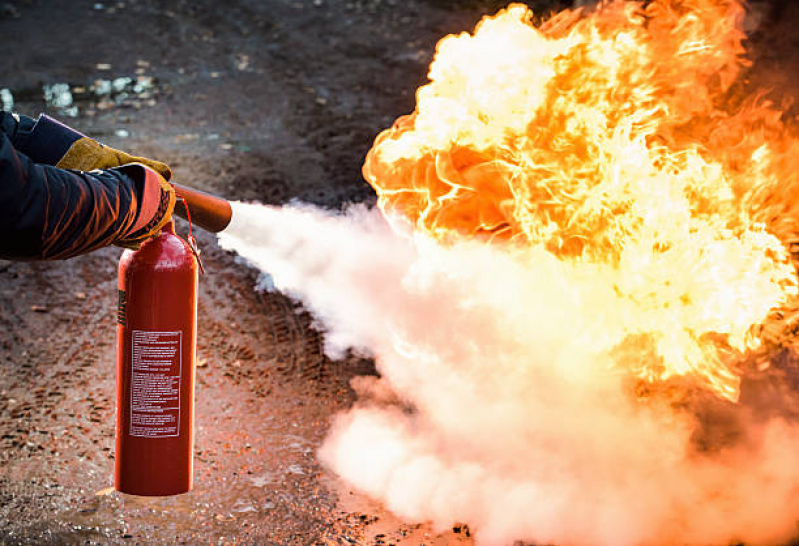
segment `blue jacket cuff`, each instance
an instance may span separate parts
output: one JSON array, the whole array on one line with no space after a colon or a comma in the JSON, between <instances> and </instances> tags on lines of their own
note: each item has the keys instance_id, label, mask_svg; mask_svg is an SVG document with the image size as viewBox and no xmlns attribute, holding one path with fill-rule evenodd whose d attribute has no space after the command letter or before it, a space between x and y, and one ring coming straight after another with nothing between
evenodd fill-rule
<instances>
[{"instance_id":1,"label":"blue jacket cuff","mask_svg":"<svg viewBox=\"0 0 799 546\"><path fill-rule=\"evenodd\" d=\"M86 136L83 134L42 113L22 146L20 146L20 151L37 163L52 165L56 165L76 141Z\"/></svg>"}]
</instances>

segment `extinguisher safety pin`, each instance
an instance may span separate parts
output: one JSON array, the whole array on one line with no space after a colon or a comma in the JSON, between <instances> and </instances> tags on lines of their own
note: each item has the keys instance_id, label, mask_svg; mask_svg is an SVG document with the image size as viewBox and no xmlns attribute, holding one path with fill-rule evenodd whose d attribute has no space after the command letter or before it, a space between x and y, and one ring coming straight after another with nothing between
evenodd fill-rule
<instances>
[{"instance_id":1,"label":"extinguisher safety pin","mask_svg":"<svg viewBox=\"0 0 799 546\"><path fill-rule=\"evenodd\" d=\"M189 247L197 260L200 270L201 274L205 274L205 270L202 261L200 257L200 251L197 244L196 240L193 235L189 234L188 239Z\"/></svg>"},{"instance_id":2,"label":"extinguisher safety pin","mask_svg":"<svg viewBox=\"0 0 799 546\"><path fill-rule=\"evenodd\" d=\"M181 198L178 194L177 196L182 202L186 212L186 215L189 226L189 233L187 238L189 246L197 261L200 269L200 274L205 274L205 270L202 262L200 256L200 251L195 238L194 238L192 230L192 224L191 217L187 201Z\"/></svg>"}]
</instances>

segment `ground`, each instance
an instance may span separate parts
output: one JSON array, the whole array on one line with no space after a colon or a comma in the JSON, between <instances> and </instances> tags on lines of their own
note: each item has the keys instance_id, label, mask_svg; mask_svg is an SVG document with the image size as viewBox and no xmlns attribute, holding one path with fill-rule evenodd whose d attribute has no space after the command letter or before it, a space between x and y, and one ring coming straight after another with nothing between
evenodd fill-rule
<instances>
[{"instance_id":1,"label":"ground","mask_svg":"<svg viewBox=\"0 0 799 546\"><path fill-rule=\"evenodd\" d=\"M334 363L322 356L320 335L311 328L311 318L282 294L254 291L258 274L218 247L212 235L199 236L206 273L201 279L196 407L195 491L184 496L148 499L112 492L115 385L115 283L120 249L107 249L67 262L0 264L0 543L183 543L368 544L447 544L472 542L465 525L439 532L422 523L400 521L378 504L353 491L318 463L315 455L334 414L354 402L348 381L356 374L375 373L372 362L356 358ZM228 197L277 204L297 199L329 207L373 199L373 192L360 176L360 165L376 134L414 106L414 91L424 80L436 41L445 34L470 29L481 16L503 5L497 1L369 0L179 0L69 1L0 1L0 88L10 89L17 112L34 115L43 110L118 148L164 160L174 168L176 181ZM68 83L74 102L60 107L44 101L43 87ZM786 56L763 55L767 62L795 64L798 48L792 43ZM542 13L559 7L558 2L529 2ZM768 80L781 90L795 71ZM765 15L777 25L776 8Z\"/></svg>"}]
</instances>

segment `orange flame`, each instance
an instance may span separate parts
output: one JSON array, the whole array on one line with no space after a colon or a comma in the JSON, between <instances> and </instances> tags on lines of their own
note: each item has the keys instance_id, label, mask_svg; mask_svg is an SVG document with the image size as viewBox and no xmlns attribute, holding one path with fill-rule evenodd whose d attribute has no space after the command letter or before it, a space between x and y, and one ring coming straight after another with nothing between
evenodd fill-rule
<instances>
[{"instance_id":1,"label":"orange flame","mask_svg":"<svg viewBox=\"0 0 799 546\"><path fill-rule=\"evenodd\" d=\"M624 332L609 341L618 365L648 382L686 375L730 401L737 400L740 380L737 357L761 344L754 328L797 293L796 272L785 245L798 241L795 223L799 181L792 157L799 158L799 142L782 126L781 112L759 97L740 99L736 82L746 65L741 3L733 0L656 0L650 3L618 0L603 4L592 14L568 9L536 27L531 10L518 3L480 22L473 34L451 35L440 41L429 74L430 83L418 89L416 110L379 135L364 164L364 175L379 195L379 206L389 219L405 218L420 232L449 243L478 238L520 253L542 248L582 273L585 286L574 286L576 294L590 293L592 285L611 289L617 296L617 309L592 308L587 297L585 314L612 317L614 329ZM586 341L607 349L610 329L591 333Z\"/></svg>"}]
</instances>

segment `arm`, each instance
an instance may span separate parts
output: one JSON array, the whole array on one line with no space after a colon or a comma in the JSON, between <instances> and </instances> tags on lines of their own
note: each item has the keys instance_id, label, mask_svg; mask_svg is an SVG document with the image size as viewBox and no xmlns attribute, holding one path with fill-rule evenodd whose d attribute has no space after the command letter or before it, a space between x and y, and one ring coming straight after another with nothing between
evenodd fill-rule
<instances>
[{"instance_id":1,"label":"arm","mask_svg":"<svg viewBox=\"0 0 799 546\"><path fill-rule=\"evenodd\" d=\"M8 138L14 148L24 154L36 163L55 166L75 142L86 137L81 133L69 127L46 115L42 115L36 120L29 117L0 111L0 129Z\"/></svg>"},{"instance_id":2,"label":"arm","mask_svg":"<svg viewBox=\"0 0 799 546\"><path fill-rule=\"evenodd\" d=\"M37 163L16 148L12 143L13 138L25 149L24 136L17 127L8 132L10 115L6 114L0 120L3 129L0 133L0 235L0 258L17 259L62 259L89 252L98 248L134 238L160 222L170 207L168 192L163 191L157 173L140 165L130 165L113 169L88 173L61 169Z\"/></svg>"},{"instance_id":3,"label":"arm","mask_svg":"<svg viewBox=\"0 0 799 546\"><path fill-rule=\"evenodd\" d=\"M168 181L172 174L169 166L161 162L138 156L134 156L104 145L55 119L43 114L36 120L29 117L0 111L0 132L5 133L14 148L25 155L36 163L60 167L66 169L74 169L86 171L97 169L108 169L132 163L140 163L157 172Z\"/></svg>"}]
</instances>

